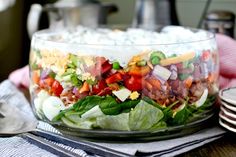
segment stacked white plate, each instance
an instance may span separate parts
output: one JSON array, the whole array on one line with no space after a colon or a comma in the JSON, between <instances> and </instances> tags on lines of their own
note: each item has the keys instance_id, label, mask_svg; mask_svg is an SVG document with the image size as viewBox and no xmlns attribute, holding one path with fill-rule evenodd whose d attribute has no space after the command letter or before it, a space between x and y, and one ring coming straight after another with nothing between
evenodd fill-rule
<instances>
[{"instance_id":1,"label":"stacked white plate","mask_svg":"<svg viewBox=\"0 0 236 157\"><path fill-rule=\"evenodd\" d=\"M221 106L219 116L219 122L221 126L231 131L236 133L236 87L232 87L234 88L230 88L222 90L219 93L220 100Z\"/></svg>"}]
</instances>

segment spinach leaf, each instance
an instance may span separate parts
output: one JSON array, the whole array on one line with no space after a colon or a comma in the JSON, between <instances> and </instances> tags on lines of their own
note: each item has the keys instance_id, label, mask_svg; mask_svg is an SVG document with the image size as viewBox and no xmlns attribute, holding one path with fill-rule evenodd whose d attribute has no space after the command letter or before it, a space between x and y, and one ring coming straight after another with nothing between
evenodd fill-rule
<instances>
[{"instance_id":1,"label":"spinach leaf","mask_svg":"<svg viewBox=\"0 0 236 157\"><path fill-rule=\"evenodd\" d=\"M75 111L80 112L80 116L81 115L92 108L95 107L95 106L100 104L103 98L98 96L87 96L89 97L84 97L86 98L79 100L75 105L74 103L74 107Z\"/></svg>"},{"instance_id":2,"label":"spinach leaf","mask_svg":"<svg viewBox=\"0 0 236 157\"><path fill-rule=\"evenodd\" d=\"M116 115L120 113L121 109L121 105L120 105L116 102L115 98L111 97L112 96L109 96L105 97L101 102L100 100L99 106L104 114L109 115Z\"/></svg>"},{"instance_id":3,"label":"spinach leaf","mask_svg":"<svg viewBox=\"0 0 236 157\"><path fill-rule=\"evenodd\" d=\"M191 113L188 109L186 105L183 109L176 113L176 114L173 119L172 124L177 125L185 124L191 115Z\"/></svg>"},{"instance_id":4,"label":"spinach leaf","mask_svg":"<svg viewBox=\"0 0 236 157\"><path fill-rule=\"evenodd\" d=\"M172 109L175 105L179 103L179 101L177 101L173 103L167 107L163 109L164 116L163 120L167 122L171 121L173 118L172 119L173 113L174 113Z\"/></svg>"},{"instance_id":5,"label":"spinach leaf","mask_svg":"<svg viewBox=\"0 0 236 157\"><path fill-rule=\"evenodd\" d=\"M157 103L153 100L148 97L144 96L143 99L144 101L162 110L164 109L161 105Z\"/></svg>"},{"instance_id":6,"label":"spinach leaf","mask_svg":"<svg viewBox=\"0 0 236 157\"><path fill-rule=\"evenodd\" d=\"M119 104L120 105L122 110L125 110L133 108L141 101L139 100L128 100L126 101L125 101Z\"/></svg>"},{"instance_id":7,"label":"spinach leaf","mask_svg":"<svg viewBox=\"0 0 236 157\"><path fill-rule=\"evenodd\" d=\"M120 113L121 111L121 105L116 102L115 98L114 98L110 96L105 97L95 96L88 96L80 100L76 103L75 103L73 107L75 111L80 112L81 114L81 115L92 108L97 105L99 105L100 108L104 114L109 115L116 115Z\"/></svg>"}]
</instances>

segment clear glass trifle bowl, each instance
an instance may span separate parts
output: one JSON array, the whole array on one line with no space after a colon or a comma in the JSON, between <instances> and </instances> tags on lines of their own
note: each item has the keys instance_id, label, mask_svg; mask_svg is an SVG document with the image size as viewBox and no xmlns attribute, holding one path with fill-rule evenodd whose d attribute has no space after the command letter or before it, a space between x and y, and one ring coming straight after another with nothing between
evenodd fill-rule
<instances>
[{"instance_id":1,"label":"clear glass trifle bowl","mask_svg":"<svg viewBox=\"0 0 236 157\"><path fill-rule=\"evenodd\" d=\"M156 30L147 30L134 28L118 29L99 28L95 29L79 26L75 29L71 30L66 29L58 31L48 30L39 31L33 35L31 46L30 59L30 87L31 99L34 112L39 119L48 122L53 125L63 128L69 132L79 132L82 134L88 131L91 137L91 132L120 134L156 132L172 128L183 128L188 125L203 121L213 114L213 108L218 90L218 85L219 65L217 48L214 34L206 31L175 26L169 26Z\"/></svg>"}]
</instances>

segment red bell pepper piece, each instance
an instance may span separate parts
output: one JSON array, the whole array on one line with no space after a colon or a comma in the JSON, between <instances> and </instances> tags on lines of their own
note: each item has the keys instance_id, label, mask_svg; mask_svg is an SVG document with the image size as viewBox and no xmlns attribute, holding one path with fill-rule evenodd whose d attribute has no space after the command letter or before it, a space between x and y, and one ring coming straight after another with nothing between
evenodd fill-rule
<instances>
[{"instance_id":1,"label":"red bell pepper piece","mask_svg":"<svg viewBox=\"0 0 236 157\"><path fill-rule=\"evenodd\" d=\"M105 80L107 84L110 84L118 82L123 80L121 73L120 73L116 72L118 73L113 74L107 78L105 79L107 80Z\"/></svg>"}]
</instances>

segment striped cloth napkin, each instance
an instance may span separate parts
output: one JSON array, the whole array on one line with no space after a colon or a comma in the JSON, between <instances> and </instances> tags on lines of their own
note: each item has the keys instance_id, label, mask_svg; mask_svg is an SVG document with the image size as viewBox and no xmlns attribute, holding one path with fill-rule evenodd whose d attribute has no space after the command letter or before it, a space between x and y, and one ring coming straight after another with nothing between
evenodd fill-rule
<instances>
[{"instance_id":1,"label":"striped cloth napkin","mask_svg":"<svg viewBox=\"0 0 236 157\"><path fill-rule=\"evenodd\" d=\"M128 155L151 156L174 156L186 152L210 142L220 138L224 135L225 131L218 127L214 127L212 128L208 128L194 134L179 138L167 140L150 142L138 143L129 143L123 142L115 143L93 142L94 143L101 146L118 151L127 153ZM1 156L6 157L10 156L13 157L29 157L33 156L36 157L41 156L46 157L57 156L45 150L40 148L24 139L19 136L13 136L15 137L4 138L0 138L0 148ZM5 91L0 93L0 100L3 99L9 104L13 105L20 109L23 112L27 113L28 117L34 120L35 118L31 110L30 106L28 102L24 96L10 81L6 80L0 84L0 91ZM62 143L57 143L53 143L60 147L73 152L81 156L86 157L91 156L84 151L78 148L74 148L67 146ZM40 121L38 127L36 128L60 134L62 134L50 125ZM96 154L92 156L97 156Z\"/></svg>"}]
</instances>

